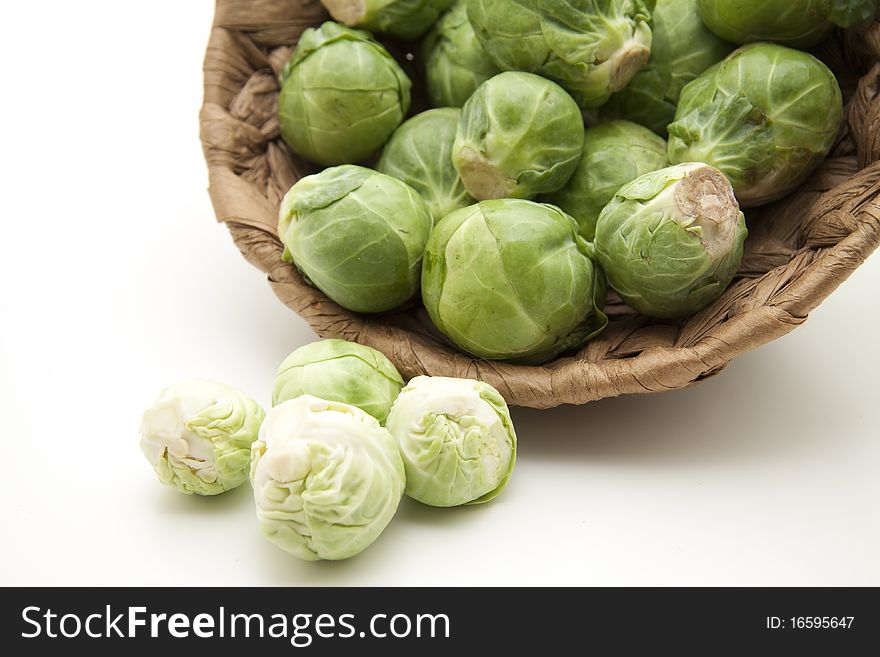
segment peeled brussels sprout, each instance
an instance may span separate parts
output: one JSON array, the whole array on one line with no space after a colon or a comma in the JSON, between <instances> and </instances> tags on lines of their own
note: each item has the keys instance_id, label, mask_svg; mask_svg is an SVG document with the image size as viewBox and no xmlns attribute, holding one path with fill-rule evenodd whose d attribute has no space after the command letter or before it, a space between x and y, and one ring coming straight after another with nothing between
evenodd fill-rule
<instances>
[{"instance_id":1,"label":"peeled brussels sprout","mask_svg":"<svg viewBox=\"0 0 880 657\"><path fill-rule=\"evenodd\" d=\"M395 367L381 352L366 346L340 339L329 339L313 342L295 350L281 364L276 375L272 393L273 405L308 394L330 401L343 402L357 407L375 417L380 423L384 423L390 408L405 383Z\"/></svg>"},{"instance_id":2,"label":"peeled brussels sprout","mask_svg":"<svg viewBox=\"0 0 880 657\"><path fill-rule=\"evenodd\" d=\"M442 108L423 112L408 120L395 132L383 151L377 169L408 184L419 193L426 202L434 219L438 220L454 210L472 204L473 200L468 194L452 162L451 153L461 110L453 108Z\"/></svg>"},{"instance_id":3,"label":"peeled brussels sprout","mask_svg":"<svg viewBox=\"0 0 880 657\"><path fill-rule=\"evenodd\" d=\"M660 318L682 318L693 314L717 299L729 285L740 265L747 231L743 214L740 210L728 180L716 168L700 163L688 163L649 173L623 187L600 215L596 229L595 248L598 258L611 286L627 304L642 314Z\"/></svg>"},{"instance_id":4,"label":"peeled brussels sprout","mask_svg":"<svg viewBox=\"0 0 880 657\"><path fill-rule=\"evenodd\" d=\"M321 4L325 7L334 19L353 27L357 27L407 40L415 39L421 36L433 25L440 15L452 4L453 0L321 0Z\"/></svg>"},{"instance_id":5,"label":"peeled brussels sprout","mask_svg":"<svg viewBox=\"0 0 880 657\"><path fill-rule=\"evenodd\" d=\"M463 107L452 151L453 162L469 195L481 200L500 198L530 198L540 193L552 192L562 188L574 172L581 154L584 138L583 118L577 105L565 91L555 83L533 74L506 71L481 84Z\"/></svg>"},{"instance_id":6,"label":"peeled brussels sprout","mask_svg":"<svg viewBox=\"0 0 880 657\"><path fill-rule=\"evenodd\" d=\"M256 438L265 414L263 410L253 399L231 386L204 380L193 380L164 389L154 404L144 412L140 428L140 447L162 482L186 494L215 495L237 487L247 481L251 445Z\"/></svg>"},{"instance_id":7,"label":"peeled brussels sprout","mask_svg":"<svg viewBox=\"0 0 880 657\"><path fill-rule=\"evenodd\" d=\"M468 16L478 38L496 65L503 70L521 70L537 73L556 81L572 94L583 109L595 108L607 101L611 94L624 88L649 59L652 40L650 25L652 0L468 0Z\"/></svg>"},{"instance_id":8,"label":"peeled brussels sprout","mask_svg":"<svg viewBox=\"0 0 880 657\"><path fill-rule=\"evenodd\" d=\"M453 212L438 223L429 239L423 264L422 293L424 304L434 325L463 350L481 358L514 360L526 363L540 363L581 345L604 329L608 320L598 307L604 288L602 279L588 254L589 246L578 234L575 220L553 206L515 199L487 201Z\"/></svg>"},{"instance_id":9,"label":"peeled brussels sprout","mask_svg":"<svg viewBox=\"0 0 880 657\"><path fill-rule=\"evenodd\" d=\"M342 560L362 552L380 535L396 512L405 484L403 465L394 440L375 418L354 406L304 395L273 407L267 416L258 440L253 443L250 476L261 530L268 539L284 550L303 560Z\"/></svg>"},{"instance_id":10,"label":"peeled brussels sprout","mask_svg":"<svg viewBox=\"0 0 880 657\"><path fill-rule=\"evenodd\" d=\"M624 90L613 95L600 111L603 119L627 119L646 126L664 138L667 134L667 127L674 119L676 105L684 86L730 53L734 47L718 37L704 25L697 11L697 0L657 0L652 23L653 42L647 66L637 73Z\"/></svg>"},{"instance_id":11,"label":"peeled brussels sprout","mask_svg":"<svg viewBox=\"0 0 880 657\"><path fill-rule=\"evenodd\" d=\"M423 42L427 92L432 105L439 107L461 107L480 84L500 72L491 60L477 38L467 16L467 0L457 0L455 4L435 25Z\"/></svg>"},{"instance_id":12,"label":"peeled brussels sprout","mask_svg":"<svg viewBox=\"0 0 880 657\"><path fill-rule=\"evenodd\" d=\"M380 149L404 118L409 108L411 83L400 67L387 51L367 33L326 21L318 29L310 28L305 30L281 74L281 91L279 97L279 118L282 137L295 153L320 164L330 165L363 161Z\"/></svg>"},{"instance_id":13,"label":"peeled brussels sprout","mask_svg":"<svg viewBox=\"0 0 880 657\"><path fill-rule=\"evenodd\" d=\"M880 7L880 0L699 0L699 11L704 22L711 30L724 39L739 44L763 41L772 41L796 48L807 48L816 44L825 38L834 26L849 27L869 19Z\"/></svg>"},{"instance_id":14,"label":"peeled brussels sprout","mask_svg":"<svg viewBox=\"0 0 880 657\"><path fill-rule=\"evenodd\" d=\"M588 240L593 240L596 222L601 211L623 185L644 174L667 166L666 142L645 127L626 121L614 121L586 129L582 156L570 181L562 190L541 199L557 206L576 219L581 236Z\"/></svg>"},{"instance_id":15,"label":"peeled brussels sprout","mask_svg":"<svg viewBox=\"0 0 880 657\"><path fill-rule=\"evenodd\" d=\"M442 507L484 503L496 497L505 488L514 467L516 450L516 436L507 405L496 389L485 383L476 380L420 376L410 381L393 405L387 427L399 447L406 474L405 494L425 504Z\"/></svg>"},{"instance_id":16,"label":"peeled brussels sprout","mask_svg":"<svg viewBox=\"0 0 880 657\"><path fill-rule=\"evenodd\" d=\"M669 127L669 158L672 163L705 162L719 168L731 181L740 204L744 207L753 207L779 199L797 187L823 160L834 143L842 118L842 95L834 75L824 64L810 54L773 44L753 44L739 49L686 86L682 93L674 122Z\"/></svg>"},{"instance_id":17,"label":"peeled brussels sprout","mask_svg":"<svg viewBox=\"0 0 880 657\"><path fill-rule=\"evenodd\" d=\"M433 223L429 208L415 190L397 179L369 169L353 165L342 165L301 179L287 193L282 201L279 215L278 234L285 246L282 258L287 262L293 262L310 282L338 304L350 310L368 313L382 312L400 306L418 292L421 258Z\"/></svg>"}]
</instances>

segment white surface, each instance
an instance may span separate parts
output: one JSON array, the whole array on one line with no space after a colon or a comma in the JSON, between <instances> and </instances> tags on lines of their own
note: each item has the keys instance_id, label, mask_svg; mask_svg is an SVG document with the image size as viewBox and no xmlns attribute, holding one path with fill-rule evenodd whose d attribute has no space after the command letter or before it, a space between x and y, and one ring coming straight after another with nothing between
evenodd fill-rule
<instances>
[{"instance_id":1,"label":"white surface","mask_svg":"<svg viewBox=\"0 0 880 657\"><path fill-rule=\"evenodd\" d=\"M484 508L430 509L405 500L387 532L364 555L344 563L301 563L260 537L248 486L212 500L183 496L160 485L137 447L139 415L165 385L197 375L230 382L268 404L273 371L286 353L314 337L304 322L277 301L260 274L240 257L223 227L213 221L198 137L202 55L213 10L211 1L164 2L135 5L117 2L0 3L0 50L4 71L2 193L0 403L5 449L0 494L3 503L0 584L338 585L517 584L880 584L880 450L877 395L880 256L869 261L794 334L737 360L724 374L695 389L647 398L626 398L548 412L514 411L521 443L517 468L505 494Z\"/></svg>"}]
</instances>

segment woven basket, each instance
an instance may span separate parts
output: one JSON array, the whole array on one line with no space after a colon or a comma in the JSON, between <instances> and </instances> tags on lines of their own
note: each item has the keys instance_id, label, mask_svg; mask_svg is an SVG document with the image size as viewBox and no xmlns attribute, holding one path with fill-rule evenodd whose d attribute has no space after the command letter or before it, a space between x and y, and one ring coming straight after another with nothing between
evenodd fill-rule
<instances>
[{"instance_id":1,"label":"woven basket","mask_svg":"<svg viewBox=\"0 0 880 657\"><path fill-rule=\"evenodd\" d=\"M317 169L293 156L280 137L276 108L278 85L276 76L302 31L328 18L317 0L217 0L215 20L205 59L204 104L200 115L201 137L209 170L210 194L218 220L225 223L244 257L268 276L269 283L281 301L304 317L320 336L346 338L384 351L406 377L424 374L479 378L495 386L511 404L539 408L582 403L613 396L664 391L690 386L720 371L736 356L787 333L800 324L880 244L880 23L838 34L816 52L837 74L847 100L844 125L829 158L799 190L776 204L746 212L750 231L740 276L717 302L684 322L659 322L636 315L613 297L607 311L612 320L606 331L576 354L537 367L476 360L455 350L433 327L420 305L379 316L363 316L343 309L304 282L295 269L281 260L282 247L275 229L280 198L297 179ZM413 63L401 58L419 89L419 75ZM392 52L405 53L405 47L391 45Z\"/></svg>"}]
</instances>

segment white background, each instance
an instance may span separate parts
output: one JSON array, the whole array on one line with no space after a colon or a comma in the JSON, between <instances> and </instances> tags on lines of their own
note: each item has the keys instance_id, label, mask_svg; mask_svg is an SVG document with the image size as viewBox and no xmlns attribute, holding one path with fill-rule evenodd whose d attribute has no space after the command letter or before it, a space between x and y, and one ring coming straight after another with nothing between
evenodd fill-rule
<instances>
[{"instance_id":1,"label":"white background","mask_svg":"<svg viewBox=\"0 0 880 657\"><path fill-rule=\"evenodd\" d=\"M545 412L514 410L521 457L510 485L499 499L481 508L429 509L405 499L387 532L363 555L343 563L301 563L263 540L257 529L248 486L217 498L188 497L160 485L137 447L139 415L164 386L197 375L235 384L267 404L275 367L288 352L315 337L305 323L275 299L262 275L241 258L224 228L214 222L198 137L202 58L213 10L211 1L105 2L1 3L0 59L2 63L0 237L0 416L2 423L0 585L221 585L638 584L809 585L880 584L880 457L878 392L880 256L869 261L794 334L738 359L725 373L694 389L651 397L627 398Z\"/></svg>"}]
</instances>

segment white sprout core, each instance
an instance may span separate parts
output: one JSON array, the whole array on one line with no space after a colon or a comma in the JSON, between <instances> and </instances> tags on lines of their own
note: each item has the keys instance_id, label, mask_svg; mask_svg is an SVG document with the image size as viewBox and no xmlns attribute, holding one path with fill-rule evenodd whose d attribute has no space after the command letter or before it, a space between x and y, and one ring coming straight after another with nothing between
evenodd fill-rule
<instances>
[{"instance_id":1,"label":"white sprout core","mask_svg":"<svg viewBox=\"0 0 880 657\"><path fill-rule=\"evenodd\" d=\"M188 429L186 425L189 420L200 415L202 411L213 403L214 399L208 390L191 388L186 390L186 396L181 395L179 388L173 393L162 397L144 413L140 427L141 437L140 447L147 458L155 467L165 457L173 465L187 467L205 482L211 483L217 480L213 443L208 439L199 436Z\"/></svg>"},{"instance_id":2,"label":"white sprout core","mask_svg":"<svg viewBox=\"0 0 880 657\"><path fill-rule=\"evenodd\" d=\"M324 6L334 19L347 25L352 26L358 25L362 20L366 13L366 0L321 0Z\"/></svg>"},{"instance_id":3,"label":"white sprout core","mask_svg":"<svg viewBox=\"0 0 880 657\"><path fill-rule=\"evenodd\" d=\"M622 47L615 51L609 59L599 65L609 68L609 91L616 93L624 89L636 74L645 66L649 59L651 51L645 44L635 38L629 38Z\"/></svg>"},{"instance_id":4,"label":"white sprout core","mask_svg":"<svg viewBox=\"0 0 880 657\"><path fill-rule=\"evenodd\" d=\"M508 177L482 155L469 147L463 147L460 152L458 158L458 164L460 176L466 189L471 196L478 200L484 200L510 197L516 189L517 181Z\"/></svg>"}]
</instances>

